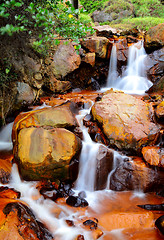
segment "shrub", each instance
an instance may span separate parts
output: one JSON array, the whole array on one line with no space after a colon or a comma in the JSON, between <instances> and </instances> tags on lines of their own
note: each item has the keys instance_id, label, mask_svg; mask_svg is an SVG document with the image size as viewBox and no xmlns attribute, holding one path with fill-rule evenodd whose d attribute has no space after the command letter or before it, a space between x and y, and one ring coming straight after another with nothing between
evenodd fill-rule
<instances>
[{"instance_id":1,"label":"shrub","mask_svg":"<svg viewBox=\"0 0 164 240\"><path fill-rule=\"evenodd\" d=\"M108 0L93 0L95 1L89 0L80 0L80 2L82 5L87 11L87 12L91 13L95 11L96 10L102 10L104 8L105 4L107 1Z\"/></svg>"}]
</instances>

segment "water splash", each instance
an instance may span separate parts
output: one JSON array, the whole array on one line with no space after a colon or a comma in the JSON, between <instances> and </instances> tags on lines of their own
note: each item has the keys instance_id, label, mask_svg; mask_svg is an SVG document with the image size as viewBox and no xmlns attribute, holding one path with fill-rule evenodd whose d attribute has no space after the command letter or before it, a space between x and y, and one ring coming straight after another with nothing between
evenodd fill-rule
<instances>
[{"instance_id":1,"label":"water splash","mask_svg":"<svg viewBox=\"0 0 164 240\"><path fill-rule=\"evenodd\" d=\"M114 50L112 48L109 71L107 82L107 88L113 88L117 90L121 90L127 93L136 94L144 94L146 90L150 88L153 84L147 79L146 75L145 66L145 62L147 55L144 48L142 40L130 46L129 49L128 64L126 69L122 74L122 76L117 77L117 72L115 69L117 65L117 54L116 47L115 43L113 46ZM103 87L102 91L107 90L106 88L104 89Z\"/></svg>"}]
</instances>

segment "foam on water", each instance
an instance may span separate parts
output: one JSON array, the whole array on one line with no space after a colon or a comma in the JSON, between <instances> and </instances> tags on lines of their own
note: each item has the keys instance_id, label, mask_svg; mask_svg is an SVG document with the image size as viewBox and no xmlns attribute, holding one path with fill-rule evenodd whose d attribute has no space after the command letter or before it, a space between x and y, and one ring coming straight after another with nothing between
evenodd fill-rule
<instances>
[{"instance_id":1,"label":"foam on water","mask_svg":"<svg viewBox=\"0 0 164 240\"><path fill-rule=\"evenodd\" d=\"M11 137L13 124L15 122L12 122L8 124L1 129L0 134L0 151L8 151L12 150L13 146Z\"/></svg>"}]
</instances>

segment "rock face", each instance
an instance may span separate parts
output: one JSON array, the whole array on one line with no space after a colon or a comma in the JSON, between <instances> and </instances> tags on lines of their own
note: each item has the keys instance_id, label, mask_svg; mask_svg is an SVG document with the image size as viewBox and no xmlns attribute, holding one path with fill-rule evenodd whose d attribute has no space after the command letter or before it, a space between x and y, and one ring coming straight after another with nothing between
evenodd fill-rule
<instances>
[{"instance_id":1,"label":"rock face","mask_svg":"<svg viewBox=\"0 0 164 240\"><path fill-rule=\"evenodd\" d=\"M79 55L77 55L77 54L74 47L73 47L72 43L68 43L70 44L63 44L59 46L54 55L54 62L52 62L51 66L53 73L56 77L58 79L59 79L65 76L69 73L73 71L78 68L81 62L81 59Z\"/></svg>"},{"instance_id":2,"label":"rock face","mask_svg":"<svg viewBox=\"0 0 164 240\"><path fill-rule=\"evenodd\" d=\"M150 165L155 166L156 166L164 168L164 148L156 147L144 147L142 150L143 157L147 163L148 162Z\"/></svg>"},{"instance_id":3,"label":"rock face","mask_svg":"<svg viewBox=\"0 0 164 240\"><path fill-rule=\"evenodd\" d=\"M149 29L146 35L145 40L145 47L147 50L152 52L153 51L156 49L161 47L164 46L164 23L161 23L156 26Z\"/></svg>"},{"instance_id":4,"label":"rock face","mask_svg":"<svg viewBox=\"0 0 164 240\"><path fill-rule=\"evenodd\" d=\"M71 160L76 154L80 149L81 146L80 141L73 133L65 129L60 128L56 128L52 130L49 130L41 128L36 128L30 127L32 128L25 128L20 131L18 135L18 145L17 154L14 155L18 159L20 171L24 179L32 180L47 179L52 179L50 180L58 179L65 180L68 176L68 172L69 164Z\"/></svg>"},{"instance_id":5,"label":"rock face","mask_svg":"<svg viewBox=\"0 0 164 240\"><path fill-rule=\"evenodd\" d=\"M104 58L106 58L107 50L107 48L109 41L107 38L103 37L89 37L91 38L87 38L82 41L81 42L82 46L89 50L91 52L95 52L97 57Z\"/></svg>"},{"instance_id":6,"label":"rock face","mask_svg":"<svg viewBox=\"0 0 164 240\"><path fill-rule=\"evenodd\" d=\"M151 105L147 104L141 100L135 97L125 94L121 92L115 92L111 91L111 92L105 94L99 102L96 102L92 108L92 113L94 120L98 121L101 125L104 132L110 142L110 145L113 145L120 149L139 151L141 150L142 145L147 145L150 143L155 143L160 130L158 128L152 121L151 118L153 114L152 110Z\"/></svg>"},{"instance_id":7,"label":"rock face","mask_svg":"<svg viewBox=\"0 0 164 240\"><path fill-rule=\"evenodd\" d=\"M163 188L164 175L162 171L158 171L158 172L146 166L146 165L142 159L138 157L139 158L128 159L122 162L115 170L111 176L110 181L110 189L117 191L133 190L137 190L141 191L148 192L156 190L157 191Z\"/></svg>"}]
</instances>

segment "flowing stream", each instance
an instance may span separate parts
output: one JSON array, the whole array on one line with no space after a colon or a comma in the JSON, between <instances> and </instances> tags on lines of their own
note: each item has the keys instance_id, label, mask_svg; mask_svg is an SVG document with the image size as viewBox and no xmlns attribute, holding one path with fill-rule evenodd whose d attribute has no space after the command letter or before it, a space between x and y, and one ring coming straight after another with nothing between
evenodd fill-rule
<instances>
[{"instance_id":1,"label":"flowing stream","mask_svg":"<svg viewBox=\"0 0 164 240\"><path fill-rule=\"evenodd\" d=\"M109 72L107 80L107 85L105 89L103 87L103 92L107 88L111 88L124 91L125 93L136 94L144 94L146 90L148 90L152 85L152 83L148 80L146 76L145 65L145 61L147 56L143 45L143 41L141 40L134 44L129 47L128 62L126 69L122 74L122 76L118 76L117 67L117 50L116 43L114 43L111 54L110 62L109 67Z\"/></svg>"}]
</instances>

